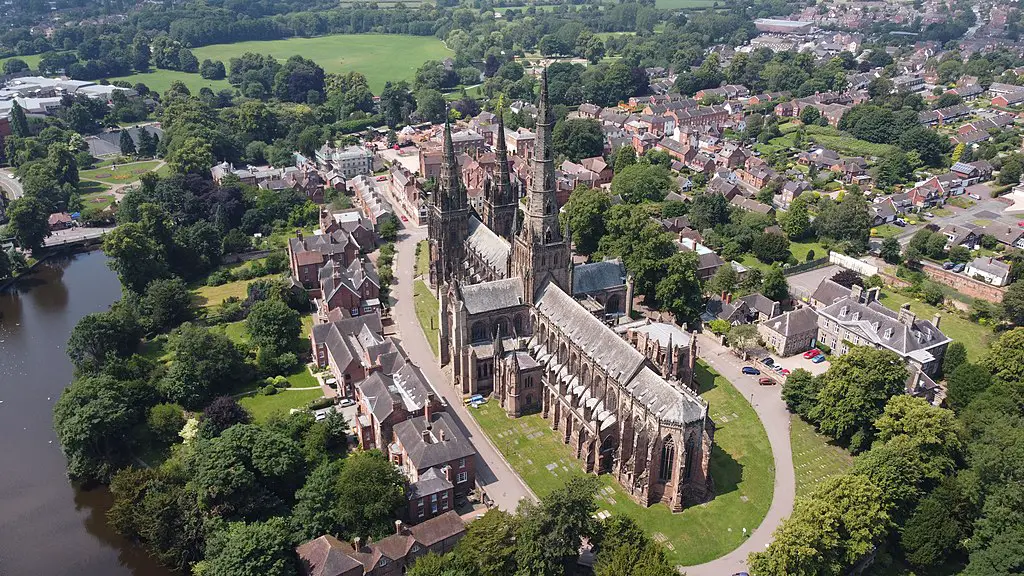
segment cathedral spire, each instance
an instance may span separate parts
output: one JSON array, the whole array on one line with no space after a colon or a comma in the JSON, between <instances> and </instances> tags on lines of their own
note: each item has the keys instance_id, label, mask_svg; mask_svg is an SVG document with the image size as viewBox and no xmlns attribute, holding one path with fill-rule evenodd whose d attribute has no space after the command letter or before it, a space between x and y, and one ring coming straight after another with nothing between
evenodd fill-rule
<instances>
[{"instance_id":1,"label":"cathedral spire","mask_svg":"<svg viewBox=\"0 0 1024 576\"><path fill-rule=\"evenodd\" d=\"M498 173L497 190L493 192L498 202L503 204L511 201L512 194L511 192L512 188L509 170L507 149L505 140L505 136L503 100L499 99L498 124L496 148L495 148L498 167Z\"/></svg>"},{"instance_id":2,"label":"cathedral spire","mask_svg":"<svg viewBox=\"0 0 1024 576\"><path fill-rule=\"evenodd\" d=\"M444 127L441 174L440 175L439 189L442 205L449 209L459 210L465 206L465 197L464 190L461 184L460 171L455 153L452 137L451 126L446 107L446 117Z\"/></svg>"}]
</instances>

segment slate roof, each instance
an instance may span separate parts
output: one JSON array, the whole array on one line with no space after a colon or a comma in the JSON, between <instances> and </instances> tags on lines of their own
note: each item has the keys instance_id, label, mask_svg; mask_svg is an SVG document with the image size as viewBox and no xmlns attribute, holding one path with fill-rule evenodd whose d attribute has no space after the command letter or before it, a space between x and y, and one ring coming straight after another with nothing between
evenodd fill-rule
<instances>
[{"instance_id":1,"label":"slate roof","mask_svg":"<svg viewBox=\"0 0 1024 576\"><path fill-rule=\"evenodd\" d=\"M815 329L817 325L817 315L814 310L808 307L804 307L780 315L765 322L764 325L768 328L786 337L794 335L808 332Z\"/></svg>"},{"instance_id":2,"label":"slate roof","mask_svg":"<svg viewBox=\"0 0 1024 576\"><path fill-rule=\"evenodd\" d=\"M364 284L368 281L379 288L380 282L377 273L370 262L363 262L356 258L347 268L332 260L320 269L319 274L323 298L329 301L339 290L346 289L362 298Z\"/></svg>"},{"instance_id":3,"label":"slate roof","mask_svg":"<svg viewBox=\"0 0 1024 576\"><path fill-rule=\"evenodd\" d=\"M495 233L486 226L475 216L470 216L468 223L468 230L467 247L482 258L491 267L496 270L505 270L511 249L509 242Z\"/></svg>"},{"instance_id":4,"label":"slate roof","mask_svg":"<svg viewBox=\"0 0 1024 576\"><path fill-rule=\"evenodd\" d=\"M670 384L648 366L644 366L640 372L625 385L626 389L635 400L644 405L661 421L682 425L704 419L707 414L707 406L691 395L685 394Z\"/></svg>"},{"instance_id":5,"label":"slate roof","mask_svg":"<svg viewBox=\"0 0 1024 576\"><path fill-rule=\"evenodd\" d=\"M319 324L315 324L312 329L314 341L324 343L336 365L343 368L361 356L361 351L369 347L383 343L381 317L375 313L356 317L347 318L334 322Z\"/></svg>"},{"instance_id":6,"label":"slate roof","mask_svg":"<svg viewBox=\"0 0 1024 576\"><path fill-rule=\"evenodd\" d=\"M362 569L362 564L347 554L346 545L333 536L329 535L324 535L298 546L296 552L303 567L303 573L309 576L337 576L357 568Z\"/></svg>"},{"instance_id":7,"label":"slate roof","mask_svg":"<svg viewBox=\"0 0 1024 576\"><path fill-rule=\"evenodd\" d=\"M670 339L674 347L685 347L690 344L691 338L689 334L674 325L660 322L657 322L644 325L633 329L635 332L644 333L650 338L656 339L662 346L667 346Z\"/></svg>"},{"instance_id":8,"label":"slate roof","mask_svg":"<svg viewBox=\"0 0 1024 576\"><path fill-rule=\"evenodd\" d=\"M771 318L777 315L779 303L766 297L759 293L753 293L737 299L746 303L749 309L754 310Z\"/></svg>"},{"instance_id":9,"label":"slate roof","mask_svg":"<svg viewBox=\"0 0 1024 576\"><path fill-rule=\"evenodd\" d=\"M494 281L481 283L461 287L461 299L469 314L479 314L525 304L523 284L520 278L508 278Z\"/></svg>"},{"instance_id":10,"label":"slate roof","mask_svg":"<svg viewBox=\"0 0 1024 576\"><path fill-rule=\"evenodd\" d=\"M840 299L847 297L851 294L851 290L827 278L818 285L812 296L813 300L820 302L824 305L827 306Z\"/></svg>"},{"instance_id":11,"label":"slate roof","mask_svg":"<svg viewBox=\"0 0 1024 576\"><path fill-rule=\"evenodd\" d=\"M420 410L425 406L428 396L434 392L418 367L410 363L405 363L398 371L391 375L386 374L382 371L375 372L361 382L356 385L363 397L365 397L372 413L378 421L385 421L393 412L396 404L403 405L407 411L412 412Z\"/></svg>"},{"instance_id":12,"label":"slate roof","mask_svg":"<svg viewBox=\"0 0 1024 576\"><path fill-rule=\"evenodd\" d=\"M410 485L407 494L408 500L415 500L422 497L442 492L453 488L452 483L445 478L438 468L432 467L425 472L419 475L418 480Z\"/></svg>"},{"instance_id":13,"label":"slate roof","mask_svg":"<svg viewBox=\"0 0 1024 576\"><path fill-rule=\"evenodd\" d=\"M979 270L1000 278L1005 278L1009 276L1010 270L1010 266L1007 264L989 257L978 257L969 264L969 267Z\"/></svg>"},{"instance_id":14,"label":"slate roof","mask_svg":"<svg viewBox=\"0 0 1024 576\"><path fill-rule=\"evenodd\" d=\"M394 426L394 434L404 449L410 463L418 470L440 466L461 458L467 458L476 454L472 445L459 429L450 415L445 412L432 413L429 428L425 418L419 417L409 419ZM423 440L426 435L430 441Z\"/></svg>"},{"instance_id":15,"label":"slate roof","mask_svg":"<svg viewBox=\"0 0 1024 576\"><path fill-rule=\"evenodd\" d=\"M619 259L576 265L573 271L573 285L572 290L574 296L602 291L624 285L626 281L626 270Z\"/></svg>"},{"instance_id":16,"label":"slate roof","mask_svg":"<svg viewBox=\"0 0 1024 576\"><path fill-rule=\"evenodd\" d=\"M848 296L822 309L819 313L838 323L871 343L890 349L904 356L910 355L918 351L925 351L951 340L929 321L915 318L913 324L909 326L898 320L898 313L890 310L875 300L865 305Z\"/></svg>"}]
</instances>

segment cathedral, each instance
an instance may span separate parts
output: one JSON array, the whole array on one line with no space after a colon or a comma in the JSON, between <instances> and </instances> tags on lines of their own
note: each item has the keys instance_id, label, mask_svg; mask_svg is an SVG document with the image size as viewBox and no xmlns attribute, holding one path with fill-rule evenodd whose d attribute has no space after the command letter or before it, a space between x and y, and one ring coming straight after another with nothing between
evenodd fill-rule
<instances>
[{"instance_id":1,"label":"cathedral","mask_svg":"<svg viewBox=\"0 0 1024 576\"><path fill-rule=\"evenodd\" d=\"M440 179L429 208L428 225L430 260L429 279L439 298L440 364L452 366L453 384L464 394L490 393L512 418L539 411L590 473L612 474L637 503L647 506L663 501L673 511L708 500L712 494L709 460L715 427L706 402L691 389L695 341L682 348L669 337L667 347L652 340L656 355L645 355L601 318L621 316L627 300L625 271L614 261L574 265L570 232L559 225L552 140L554 117L548 101L547 75L542 73L536 128L536 142L526 192L510 174L501 112L495 146L496 166L483 185L484 198L478 211L470 209L456 158L449 123L445 124Z\"/></svg>"}]
</instances>

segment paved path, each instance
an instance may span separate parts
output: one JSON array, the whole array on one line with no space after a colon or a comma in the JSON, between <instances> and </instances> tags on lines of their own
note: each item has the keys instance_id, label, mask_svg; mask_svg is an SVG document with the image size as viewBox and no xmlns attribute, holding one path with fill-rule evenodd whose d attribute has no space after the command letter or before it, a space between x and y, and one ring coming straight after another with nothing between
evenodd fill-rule
<instances>
[{"instance_id":1,"label":"paved path","mask_svg":"<svg viewBox=\"0 0 1024 576\"><path fill-rule=\"evenodd\" d=\"M489 440L465 407L461 393L451 385L451 378L447 371L442 371L424 334L415 313L413 294L414 271L416 244L427 237L425 229L406 229L401 232L400 240L396 244L397 254L395 286L392 291L393 305L392 314L404 348L414 363L419 366L430 383L442 395L449 405L447 409L477 450L476 469L477 481L500 509L513 513L522 498L537 499Z\"/></svg>"},{"instance_id":2,"label":"paved path","mask_svg":"<svg viewBox=\"0 0 1024 576\"><path fill-rule=\"evenodd\" d=\"M752 404L766 431L773 453L775 472L775 483L772 503L766 517L741 546L725 556L704 564L683 568L688 576L727 576L746 570L746 559L751 552L763 550L770 542L772 533L782 520L792 513L795 496L795 480L790 439L790 414L781 396L781 386L758 386L757 377L742 374L743 363L727 349L708 335L699 334L699 356L733 384Z\"/></svg>"}]
</instances>

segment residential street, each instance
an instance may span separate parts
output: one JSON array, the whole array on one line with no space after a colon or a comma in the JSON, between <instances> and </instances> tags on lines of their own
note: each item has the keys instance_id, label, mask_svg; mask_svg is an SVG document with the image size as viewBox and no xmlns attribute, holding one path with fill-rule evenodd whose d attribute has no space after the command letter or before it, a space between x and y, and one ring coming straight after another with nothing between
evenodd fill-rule
<instances>
[{"instance_id":1,"label":"residential street","mask_svg":"<svg viewBox=\"0 0 1024 576\"><path fill-rule=\"evenodd\" d=\"M770 542L772 533L782 521L792 513L795 497L795 473L793 467L790 437L790 414L781 397L781 388L777 386L760 386L757 382L757 377L742 374L743 363L725 347L719 344L708 335L700 334L698 352L700 357L734 385L752 404L766 431L772 450L775 469L775 480L772 504L764 520L741 546L725 556L701 565L685 567L687 576L727 576L746 570L746 559L751 552L763 550Z\"/></svg>"},{"instance_id":2,"label":"residential street","mask_svg":"<svg viewBox=\"0 0 1024 576\"><path fill-rule=\"evenodd\" d=\"M536 499L533 494L491 443L463 403L462 395L452 387L448 373L440 369L416 316L413 297L413 287L416 243L426 238L426 229L409 228L402 231L396 246L395 284L392 290L393 305L392 314L404 349L434 387L444 398L449 405L447 409L473 444L478 454L476 465L477 480L484 488L489 496L500 509L511 512L515 511L519 501L524 498Z\"/></svg>"},{"instance_id":3,"label":"residential street","mask_svg":"<svg viewBox=\"0 0 1024 576\"><path fill-rule=\"evenodd\" d=\"M15 179L10 171L6 170L0 170L0 193L6 196L10 200L15 200L21 197L23 193L22 185Z\"/></svg>"}]
</instances>

